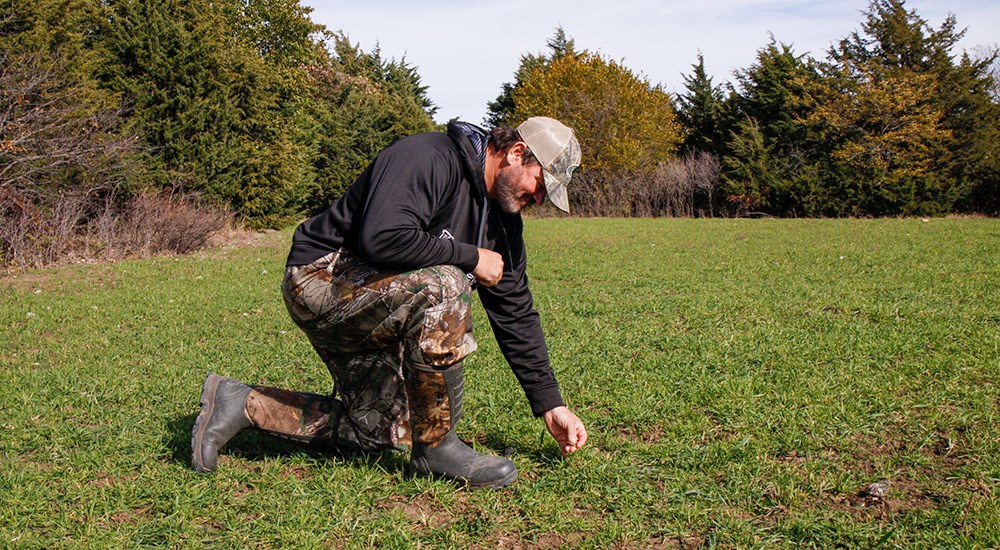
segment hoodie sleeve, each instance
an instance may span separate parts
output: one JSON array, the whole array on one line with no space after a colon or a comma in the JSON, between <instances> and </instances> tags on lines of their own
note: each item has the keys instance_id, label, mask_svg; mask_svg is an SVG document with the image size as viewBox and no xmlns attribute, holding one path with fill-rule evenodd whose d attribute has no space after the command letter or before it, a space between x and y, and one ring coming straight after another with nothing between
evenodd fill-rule
<instances>
[{"instance_id":1,"label":"hoodie sleeve","mask_svg":"<svg viewBox=\"0 0 1000 550\"><path fill-rule=\"evenodd\" d=\"M526 256L522 233L522 222L519 215L498 214L502 219L503 230L493 248L504 256L504 272L500 283L493 287L479 286L478 292L500 348L524 391L535 416L540 416L550 409L564 405L554 373L551 366L539 315L534 307L526 272Z\"/></svg>"},{"instance_id":2,"label":"hoodie sleeve","mask_svg":"<svg viewBox=\"0 0 1000 550\"><path fill-rule=\"evenodd\" d=\"M373 163L364 214L357 240L358 253L374 264L403 269L413 269L435 265L455 265L467 272L473 271L478 263L478 251L476 246L450 239L442 239L426 231L436 213L451 206L446 201L456 193L454 187L463 181L460 164L445 151L419 140L401 140L383 151Z\"/></svg>"}]
</instances>

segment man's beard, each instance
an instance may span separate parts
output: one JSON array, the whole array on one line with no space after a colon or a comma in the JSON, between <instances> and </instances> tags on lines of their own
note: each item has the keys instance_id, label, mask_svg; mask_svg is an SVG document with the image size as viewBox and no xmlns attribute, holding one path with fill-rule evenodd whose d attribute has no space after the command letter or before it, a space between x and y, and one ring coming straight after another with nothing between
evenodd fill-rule
<instances>
[{"instance_id":1,"label":"man's beard","mask_svg":"<svg viewBox=\"0 0 1000 550\"><path fill-rule=\"evenodd\" d=\"M518 185L524 170L523 166L509 166L498 171L495 183L495 198L498 204L503 211L511 214L517 214L524 210L530 203L526 202L519 196Z\"/></svg>"}]
</instances>

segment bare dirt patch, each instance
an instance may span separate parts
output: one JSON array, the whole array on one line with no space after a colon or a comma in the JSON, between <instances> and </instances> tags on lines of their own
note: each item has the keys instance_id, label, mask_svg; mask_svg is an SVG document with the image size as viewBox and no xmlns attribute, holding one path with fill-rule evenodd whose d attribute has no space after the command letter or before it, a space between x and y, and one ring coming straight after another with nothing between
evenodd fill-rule
<instances>
[{"instance_id":1,"label":"bare dirt patch","mask_svg":"<svg viewBox=\"0 0 1000 550\"><path fill-rule=\"evenodd\" d=\"M408 497L401 495L394 495L375 504L373 508L376 511L399 511L414 528L429 529L435 529L447 525L463 515L470 507L467 496L458 493L456 503L448 507L431 493L423 493L412 497Z\"/></svg>"},{"instance_id":2,"label":"bare dirt patch","mask_svg":"<svg viewBox=\"0 0 1000 550\"><path fill-rule=\"evenodd\" d=\"M636 426L617 426L616 431L619 436L627 440L648 445L654 445L659 443L666 433L661 424L653 423L642 427Z\"/></svg>"},{"instance_id":3,"label":"bare dirt patch","mask_svg":"<svg viewBox=\"0 0 1000 550\"><path fill-rule=\"evenodd\" d=\"M256 488L246 484L240 483L235 489L231 495L231 498L238 499L258 492Z\"/></svg>"},{"instance_id":4,"label":"bare dirt patch","mask_svg":"<svg viewBox=\"0 0 1000 550\"><path fill-rule=\"evenodd\" d=\"M700 536L689 536L673 539L667 539L677 545L675 547L684 550L693 550L704 547L707 538Z\"/></svg>"},{"instance_id":5,"label":"bare dirt patch","mask_svg":"<svg viewBox=\"0 0 1000 550\"><path fill-rule=\"evenodd\" d=\"M135 477L134 475L122 476L114 476L106 472L101 471L94 474L94 478L86 483L86 486L100 488L113 487L119 485L123 482L129 483L133 481Z\"/></svg>"},{"instance_id":6,"label":"bare dirt patch","mask_svg":"<svg viewBox=\"0 0 1000 550\"><path fill-rule=\"evenodd\" d=\"M127 525L132 526L136 525L149 513L150 509L147 507L137 507L118 512L110 517L109 520L110 524L115 525Z\"/></svg>"},{"instance_id":7,"label":"bare dirt patch","mask_svg":"<svg viewBox=\"0 0 1000 550\"><path fill-rule=\"evenodd\" d=\"M207 250L214 249L228 249L243 248L265 246L270 243L269 238L274 236L278 232L275 230L253 231L241 228L230 227L215 233L208 239L207 246Z\"/></svg>"},{"instance_id":8,"label":"bare dirt patch","mask_svg":"<svg viewBox=\"0 0 1000 550\"><path fill-rule=\"evenodd\" d=\"M583 545L585 537L584 533L545 533L538 535L532 539L523 537L517 533L503 532L489 536L482 544L475 544L470 548L488 550L499 549L509 550L531 549L535 550L539 549L546 550L560 548L574 548Z\"/></svg>"},{"instance_id":9,"label":"bare dirt patch","mask_svg":"<svg viewBox=\"0 0 1000 550\"><path fill-rule=\"evenodd\" d=\"M687 535L681 536L668 536L656 537L646 542L638 543L621 544L614 547L629 550L637 549L668 550L693 550L705 547L706 538L702 536Z\"/></svg>"},{"instance_id":10,"label":"bare dirt patch","mask_svg":"<svg viewBox=\"0 0 1000 550\"><path fill-rule=\"evenodd\" d=\"M281 475L287 478L288 477L293 477L299 480L301 480L312 476L312 472L307 468L300 466L293 466Z\"/></svg>"},{"instance_id":11,"label":"bare dirt patch","mask_svg":"<svg viewBox=\"0 0 1000 550\"><path fill-rule=\"evenodd\" d=\"M953 491L962 487L954 483L954 474L965 465L965 460L955 456L948 456L941 445L926 446L922 451L934 460L932 466L908 468L896 471L890 478L879 480L877 462L894 453L901 453L906 443L890 443L874 446L868 455L863 455L859 452L854 453L850 464L841 464L840 467L872 481L858 486L855 492L847 494L830 494L826 503L813 503L849 514L861 521L885 521L896 515L914 511L935 509L954 497Z\"/></svg>"},{"instance_id":12,"label":"bare dirt patch","mask_svg":"<svg viewBox=\"0 0 1000 550\"><path fill-rule=\"evenodd\" d=\"M861 521L877 521L884 522L897 515L919 510L931 510L936 508L947 499L946 495L939 494L929 490L923 485L915 481L906 479L902 479L891 482L889 492L884 496L875 496L864 489L852 495L844 495L840 494L832 495L828 504L830 508L846 513Z\"/></svg>"}]
</instances>

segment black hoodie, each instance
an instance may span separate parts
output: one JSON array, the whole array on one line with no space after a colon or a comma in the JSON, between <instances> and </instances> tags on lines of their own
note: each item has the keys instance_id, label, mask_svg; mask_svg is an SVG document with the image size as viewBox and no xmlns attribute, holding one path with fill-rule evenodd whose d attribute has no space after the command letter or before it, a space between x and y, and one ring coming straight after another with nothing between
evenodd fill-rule
<instances>
[{"instance_id":1,"label":"black hoodie","mask_svg":"<svg viewBox=\"0 0 1000 550\"><path fill-rule=\"evenodd\" d=\"M478 247L494 250L504 258L504 272L499 285L477 288L501 350L523 388L536 416L563 404L549 359L542 329L528 285L521 215L505 213L486 196L484 173L487 132L476 126L461 122L451 122L446 133L419 134L404 138L384 149L339 200L326 211L302 223L295 232L287 266L307 264L344 246L374 265L394 269L414 269L436 265L455 265L470 274L478 262Z\"/></svg>"}]
</instances>

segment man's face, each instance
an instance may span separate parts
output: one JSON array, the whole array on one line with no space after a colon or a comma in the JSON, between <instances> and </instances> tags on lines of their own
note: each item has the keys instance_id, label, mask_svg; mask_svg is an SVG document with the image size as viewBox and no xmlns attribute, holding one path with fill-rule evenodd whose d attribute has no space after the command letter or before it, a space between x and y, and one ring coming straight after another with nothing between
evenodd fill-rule
<instances>
[{"instance_id":1,"label":"man's face","mask_svg":"<svg viewBox=\"0 0 1000 550\"><path fill-rule=\"evenodd\" d=\"M544 184L544 177L541 165L537 162L532 162L526 165L519 162L502 168L498 171L494 188L494 197L504 212L515 214L534 204L542 204L546 195Z\"/></svg>"}]
</instances>

